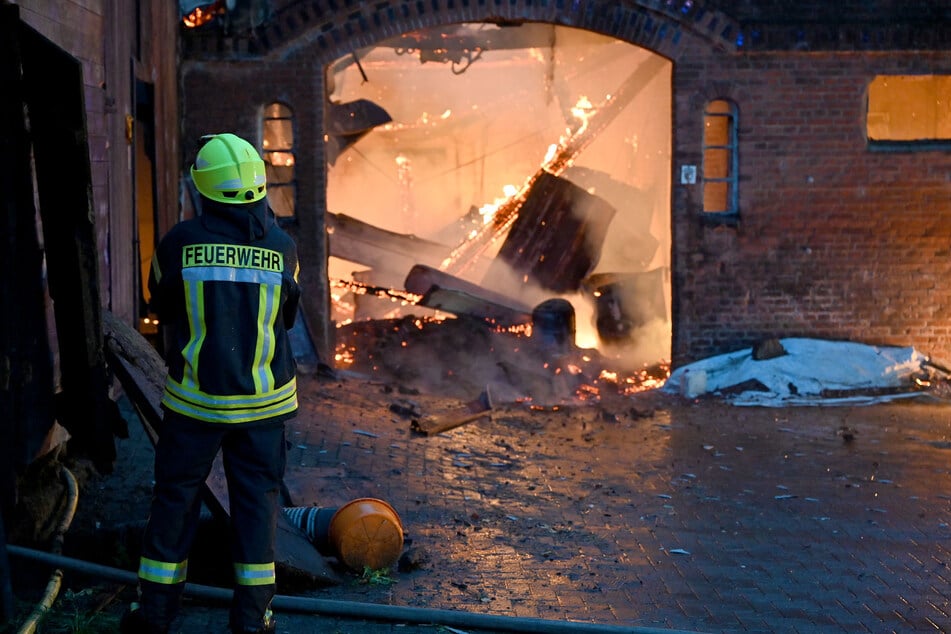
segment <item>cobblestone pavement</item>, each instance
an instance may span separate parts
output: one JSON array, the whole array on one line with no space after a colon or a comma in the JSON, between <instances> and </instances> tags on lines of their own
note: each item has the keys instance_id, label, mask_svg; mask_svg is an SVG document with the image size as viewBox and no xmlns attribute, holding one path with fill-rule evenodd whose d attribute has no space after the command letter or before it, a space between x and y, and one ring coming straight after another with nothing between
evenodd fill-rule
<instances>
[{"instance_id":1,"label":"cobblestone pavement","mask_svg":"<svg viewBox=\"0 0 951 634\"><path fill-rule=\"evenodd\" d=\"M951 408L941 403L908 402L849 408L742 408L708 400L691 403L654 393L584 407L499 409L491 416L433 437L413 435L407 420L384 408L402 398L371 382L359 387L364 403L352 403L354 389L341 383L317 382L304 391L302 415L290 427L288 481L297 505L336 506L356 497L378 497L391 503L401 515L408 546L424 553L427 563L409 573L394 570L389 585L346 583L308 594L324 599L619 626L715 632L872 632L951 631ZM282 613L282 631L405 632L441 629L402 621L374 624Z\"/></svg>"},{"instance_id":2,"label":"cobblestone pavement","mask_svg":"<svg viewBox=\"0 0 951 634\"><path fill-rule=\"evenodd\" d=\"M420 567L404 572L395 567L382 583L365 583L353 573L337 586L294 593L318 599L418 609L423 620L401 618L361 621L354 618L279 610L279 632L478 632L479 628L425 622L429 610L533 619L627 627L631 632L667 629L707 632L951 632L951 408L942 402L917 400L861 407L746 408L709 400L691 402L654 392L599 400L597 404L572 407L497 407L491 416L435 436L419 436L390 405L409 400L424 413L438 404L418 395L402 395L385 385L354 379L337 381L303 377L300 417L289 425L288 485L296 505L338 506L359 496L386 499L398 512L405 528L406 548L418 553ZM189 602L179 625L181 632L224 632L225 609Z\"/></svg>"}]
</instances>

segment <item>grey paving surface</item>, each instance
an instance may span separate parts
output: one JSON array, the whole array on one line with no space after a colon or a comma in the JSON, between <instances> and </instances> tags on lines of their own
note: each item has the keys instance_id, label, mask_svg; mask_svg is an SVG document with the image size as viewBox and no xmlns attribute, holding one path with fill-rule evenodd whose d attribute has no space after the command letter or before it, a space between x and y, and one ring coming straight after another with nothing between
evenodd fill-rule
<instances>
[{"instance_id":1,"label":"grey paving surface","mask_svg":"<svg viewBox=\"0 0 951 634\"><path fill-rule=\"evenodd\" d=\"M353 385L303 379L301 416L289 426L288 484L298 505L336 506L359 496L389 500L402 517L407 543L426 562L411 572L393 569L388 584L367 584L352 574L340 585L295 594L320 599L456 613L596 624L645 631L650 628L713 632L951 632L951 408L942 403L907 402L850 408L741 409L712 400L692 403L656 394L603 400L600 405L574 408L501 408L491 417L431 438L412 434L408 420L385 409L400 397L371 382L357 388L364 402L353 403ZM368 621L322 613L304 614L279 610L279 632L477 632L476 628L398 618ZM179 624L180 632L224 632L225 610L189 602Z\"/></svg>"},{"instance_id":2,"label":"grey paving surface","mask_svg":"<svg viewBox=\"0 0 951 634\"><path fill-rule=\"evenodd\" d=\"M322 384L306 395L303 414L290 428L289 482L297 503L333 506L360 496L385 498L400 512L409 545L424 551L429 562L415 572L393 574L394 583L382 588L351 583L312 594L328 599L623 626L721 632L874 632L945 631L951 630L951 467L951 408L942 404L905 403L853 408L740 409L710 400L691 405L669 398L617 400L597 407L502 411L495 416L434 437L413 436L406 420L392 414L353 420L321 420L336 404L335 386ZM286 631L318 631L309 616L283 615ZM345 622L332 624L330 631L362 631ZM376 631L406 631L406 625L383 624Z\"/></svg>"}]
</instances>

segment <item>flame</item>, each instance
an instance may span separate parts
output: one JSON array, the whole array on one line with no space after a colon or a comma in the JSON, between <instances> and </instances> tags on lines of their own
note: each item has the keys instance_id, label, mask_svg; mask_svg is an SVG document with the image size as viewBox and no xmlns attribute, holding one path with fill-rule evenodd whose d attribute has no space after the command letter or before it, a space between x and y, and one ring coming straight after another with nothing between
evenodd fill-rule
<instances>
[{"instance_id":1,"label":"flame","mask_svg":"<svg viewBox=\"0 0 951 634\"><path fill-rule=\"evenodd\" d=\"M484 204L478 209L478 213L482 216L483 221L483 225L488 225L493 219L501 205L509 200L519 192L518 188L510 183L503 186L503 196L495 198L493 202ZM478 234L478 230L472 230L469 235L470 240Z\"/></svg>"},{"instance_id":2,"label":"flame","mask_svg":"<svg viewBox=\"0 0 951 634\"><path fill-rule=\"evenodd\" d=\"M646 366L633 374L625 377L618 382L621 393L627 395L662 387L670 375L670 362L666 360L652 366Z\"/></svg>"},{"instance_id":3,"label":"flame","mask_svg":"<svg viewBox=\"0 0 951 634\"><path fill-rule=\"evenodd\" d=\"M599 388L593 385L583 384L576 390L576 395L579 399L584 401L591 400L596 400L600 398L600 392Z\"/></svg>"},{"instance_id":4,"label":"flame","mask_svg":"<svg viewBox=\"0 0 951 634\"><path fill-rule=\"evenodd\" d=\"M581 122L580 126L575 133L585 130L595 110L593 105L587 96L582 95L571 109L571 114Z\"/></svg>"},{"instance_id":5,"label":"flame","mask_svg":"<svg viewBox=\"0 0 951 634\"><path fill-rule=\"evenodd\" d=\"M331 297L334 303L344 303L343 297L347 292L357 295L366 295L371 294L380 297L388 297L394 302L399 301L403 305L415 305L421 300L423 296L418 294L392 289L376 287L361 283L355 280L341 279L333 279L331 282Z\"/></svg>"},{"instance_id":6,"label":"flame","mask_svg":"<svg viewBox=\"0 0 951 634\"><path fill-rule=\"evenodd\" d=\"M526 323L524 324L518 324L506 326L496 326L495 332L513 334L519 337L523 336L527 337L531 337L532 333L532 323Z\"/></svg>"},{"instance_id":7,"label":"flame","mask_svg":"<svg viewBox=\"0 0 951 634\"><path fill-rule=\"evenodd\" d=\"M588 384L582 384L575 389L575 396L582 401L595 401L600 399L603 388L610 384L612 392L626 396L659 388L663 386L670 374L670 362L665 360L653 365L644 367L629 374L622 375L619 371L606 369L602 369L597 378Z\"/></svg>"},{"instance_id":8,"label":"flame","mask_svg":"<svg viewBox=\"0 0 951 634\"><path fill-rule=\"evenodd\" d=\"M224 0L219 0L210 4L198 7L196 7L193 11L183 18L183 24L188 28L196 28L210 22L217 15L225 13Z\"/></svg>"},{"instance_id":9,"label":"flame","mask_svg":"<svg viewBox=\"0 0 951 634\"><path fill-rule=\"evenodd\" d=\"M353 365L355 358L354 353L356 349L345 344L339 344L336 349L335 354L335 361L338 366L345 365Z\"/></svg>"}]
</instances>

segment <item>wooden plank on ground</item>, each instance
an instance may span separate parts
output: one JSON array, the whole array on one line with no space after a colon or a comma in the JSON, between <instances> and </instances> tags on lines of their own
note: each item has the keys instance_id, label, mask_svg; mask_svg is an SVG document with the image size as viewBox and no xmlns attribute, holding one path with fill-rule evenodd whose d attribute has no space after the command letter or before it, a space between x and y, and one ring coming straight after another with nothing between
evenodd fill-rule
<instances>
[{"instance_id":1,"label":"wooden plank on ground","mask_svg":"<svg viewBox=\"0 0 951 634\"><path fill-rule=\"evenodd\" d=\"M470 413L462 414L454 416L431 416L412 421L411 427L413 431L426 435L435 435L459 427L483 417L490 416L491 412L487 410L482 412Z\"/></svg>"}]
</instances>

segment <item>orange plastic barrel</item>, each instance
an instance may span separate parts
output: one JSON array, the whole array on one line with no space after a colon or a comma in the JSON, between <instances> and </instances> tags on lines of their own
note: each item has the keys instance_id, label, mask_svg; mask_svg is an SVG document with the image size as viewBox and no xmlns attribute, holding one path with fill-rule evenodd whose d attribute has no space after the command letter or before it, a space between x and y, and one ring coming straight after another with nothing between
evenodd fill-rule
<instances>
[{"instance_id":1,"label":"orange plastic barrel","mask_svg":"<svg viewBox=\"0 0 951 634\"><path fill-rule=\"evenodd\" d=\"M403 529L401 521L395 510L385 501L373 498L357 498L340 507L330 520L329 531L329 539L339 559L350 569L361 572L366 568L376 570L391 567L398 559L403 549Z\"/></svg>"}]
</instances>

